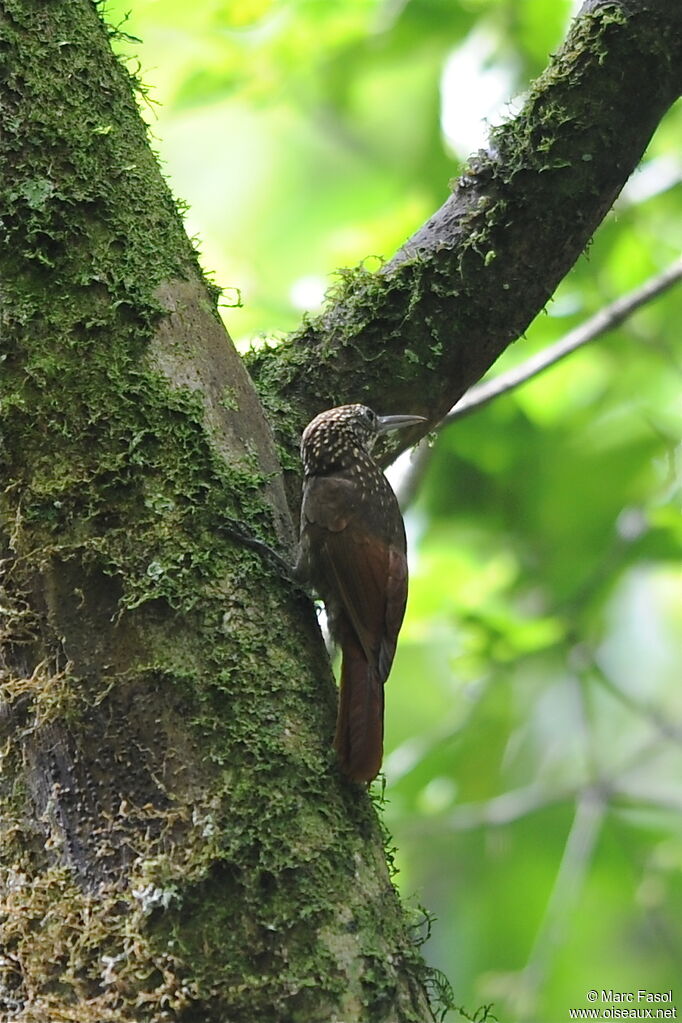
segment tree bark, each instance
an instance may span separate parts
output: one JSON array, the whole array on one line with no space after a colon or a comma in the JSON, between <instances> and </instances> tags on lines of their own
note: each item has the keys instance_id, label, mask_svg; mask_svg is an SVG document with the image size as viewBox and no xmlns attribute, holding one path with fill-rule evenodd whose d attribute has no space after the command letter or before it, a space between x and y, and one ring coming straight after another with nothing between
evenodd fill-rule
<instances>
[{"instance_id":1,"label":"tree bark","mask_svg":"<svg viewBox=\"0 0 682 1023\"><path fill-rule=\"evenodd\" d=\"M291 551L293 531L272 436L247 374L226 336L146 139L127 75L114 59L95 6L83 0L13 0L0 6L2 77L2 333L1 394L2 700L0 714L0 1018L13 1021L198 1021L427 1019L426 971L390 880L380 827L365 791L342 781L331 752L336 696L311 604L234 536L234 525Z\"/></svg>"},{"instance_id":2,"label":"tree bark","mask_svg":"<svg viewBox=\"0 0 682 1023\"><path fill-rule=\"evenodd\" d=\"M7 0L0 4L2 279L1 389L2 701L0 708L0 1013L13 1023L266 1020L421 1021L429 1019L426 970L390 881L379 825L365 792L341 779L330 750L336 698L311 604L236 538L235 526L291 552L297 430L320 407L365 396L383 410L443 412L522 330L575 259L643 150L659 118L680 90L681 18L676 2L592 4L532 93L523 115L496 134L492 151L476 156L453 197L379 275L350 274L334 307L279 349L253 358L263 406L217 319L215 306L149 148L125 72L113 58L95 6L85 0ZM286 494L279 461L290 476Z\"/></svg>"},{"instance_id":3,"label":"tree bark","mask_svg":"<svg viewBox=\"0 0 682 1023\"><path fill-rule=\"evenodd\" d=\"M346 270L340 280L335 303L277 348L263 349L250 358L249 368L264 401L276 394L271 421L281 445L293 449L300 427L320 409L349 401L364 401L382 412L411 411L438 421L535 318L582 252L641 158L660 119L682 92L682 5L676 0L589 0L571 26L565 43L530 89L522 113L491 133L490 147L473 155L446 202L378 273ZM384 454L384 464L416 439L402 434Z\"/></svg>"}]
</instances>

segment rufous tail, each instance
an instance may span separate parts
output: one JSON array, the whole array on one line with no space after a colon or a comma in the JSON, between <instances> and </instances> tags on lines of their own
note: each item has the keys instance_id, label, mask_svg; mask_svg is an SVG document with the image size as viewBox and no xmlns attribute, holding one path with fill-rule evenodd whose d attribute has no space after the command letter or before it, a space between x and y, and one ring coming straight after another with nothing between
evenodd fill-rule
<instances>
[{"instance_id":1,"label":"rufous tail","mask_svg":"<svg viewBox=\"0 0 682 1023\"><path fill-rule=\"evenodd\" d=\"M352 780L358 782L369 782L377 776L381 767L383 752L383 732L384 688L378 677L377 670L369 664L360 645L354 639L344 645L341 675L339 704L335 739L334 743L342 771Z\"/></svg>"}]
</instances>

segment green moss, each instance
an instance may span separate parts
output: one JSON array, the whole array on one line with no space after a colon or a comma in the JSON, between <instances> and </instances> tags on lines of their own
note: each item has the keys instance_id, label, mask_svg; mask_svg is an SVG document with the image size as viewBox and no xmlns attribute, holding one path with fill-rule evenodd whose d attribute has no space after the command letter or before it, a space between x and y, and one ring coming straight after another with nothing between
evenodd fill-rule
<instances>
[{"instance_id":1,"label":"green moss","mask_svg":"<svg viewBox=\"0 0 682 1023\"><path fill-rule=\"evenodd\" d=\"M266 477L252 453L228 462L211 447L199 397L161 376L149 356L149 344L164 314L157 297L161 284L199 274L194 254L147 145L124 70L112 60L92 6L70 0L45 6L9 0L0 29L5 132L0 143L4 243L0 257L3 291L0 397L0 559L3 577L0 817L0 945L0 1011L19 1021L249 1021L258 1018L309 1019L317 1006L330 1015L345 996L383 1007L405 984L390 961L413 955L395 895L384 872L375 820L362 793L339 780L330 749L335 695L310 603L235 538L235 526L273 542L273 518L265 498ZM294 466L295 415L285 447ZM222 403L232 409L236 399L228 385ZM347 913L347 944L337 918ZM416 1019L407 1005L395 1018Z\"/></svg>"},{"instance_id":2,"label":"green moss","mask_svg":"<svg viewBox=\"0 0 682 1023\"><path fill-rule=\"evenodd\" d=\"M602 5L575 20L567 41L531 89L521 114L491 132L490 150L472 156L455 186L456 195L412 241L410 251L371 274L363 267L343 274L327 310L278 346L252 354L250 366L284 449L293 450L296 432L319 408L360 399L383 411L420 411L437 420L526 328L580 254L644 148L660 116L677 95L678 73L665 15L653 10L630 14L622 4ZM642 114L633 118L630 99L637 90Z\"/></svg>"}]
</instances>

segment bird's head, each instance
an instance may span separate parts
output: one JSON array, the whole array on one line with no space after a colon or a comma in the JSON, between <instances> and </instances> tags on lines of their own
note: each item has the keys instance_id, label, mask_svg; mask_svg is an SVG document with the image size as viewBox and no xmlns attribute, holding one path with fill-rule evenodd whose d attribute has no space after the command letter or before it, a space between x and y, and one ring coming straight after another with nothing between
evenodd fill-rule
<instances>
[{"instance_id":1,"label":"bird's head","mask_svg":"<svg viewBox=\"0 0 682 1023\"><path fill-rule=\"evenodd\" d=\"M308 424L303 432L301 444L301 456L306 475L330 472L348 467L365 455L370 454L378 436L382 433L427 421L422 417L411 415L378 416L369 406L361 404L350 404L333 408L320 413Z\"/></svg>"}]
</instances>

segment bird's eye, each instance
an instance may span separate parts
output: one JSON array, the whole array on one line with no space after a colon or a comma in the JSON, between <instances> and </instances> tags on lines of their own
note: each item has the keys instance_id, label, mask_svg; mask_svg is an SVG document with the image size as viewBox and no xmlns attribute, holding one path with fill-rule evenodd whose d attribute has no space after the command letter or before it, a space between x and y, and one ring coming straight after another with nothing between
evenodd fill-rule
<instances>
[{"instance_id":1,"label":"bird's eye","mask_svg":"<svg viewBox=\"0 0 682 1023\"><path fill-rule=\"evenodd\" d=\"M365 417L371 424L375 424L377 418L375 412L371 409L365 406L364 413Z\"/></svg>"}]
</instances>

